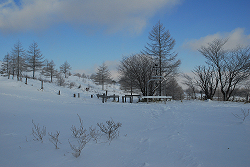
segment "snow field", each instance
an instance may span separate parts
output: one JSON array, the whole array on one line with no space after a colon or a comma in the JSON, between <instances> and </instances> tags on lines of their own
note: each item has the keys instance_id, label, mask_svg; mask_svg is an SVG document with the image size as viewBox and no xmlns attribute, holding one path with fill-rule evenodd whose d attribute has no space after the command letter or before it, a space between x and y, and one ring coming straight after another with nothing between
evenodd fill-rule
<instances>
[{"instance_id":1,"label":"snow field","mask_svg":"<svg viewBox=\"0 0 250 167\"><path fill-rule=\"evenodd\" d=\"M232 113L240 115L241 109L250 110L250 105L241 103L206 101L171 101L166 104L162 103L118 103L109 101L103 104L100 99L94 98L90 99L90 94L102 93L99 87L88 81L84 83L74 76L68 79L82 85L82 89L74 88L70 89L56 86L56 84L44 83L44 90L40 91L40 82L35 80L29 80L27 85L22 82L18 82L4 77L0 77L0 102L1 106L0 111L0 166L130 166L204 166L208 167L213 166L248 166L250 162L250 116L243 121L234 117ZM87 130L91 126L98 128L95 123L104 123L111 118L116 122L121 122L120 134L118 138L114 139L110 144L107 139L104 135L96 144L94 140L87 143L79 158L73 157L68 141L75 142L70 129L73 124L78 128L80 124L77 114L82 118L83 124ZM47 132L53 132L60 131L59 139L61 143L58 150L50 141L48 133L44 138L43 143L33 140L32 131L32 120L41 127L45 125ZM115 86L108 87L110 94L115 94L122 95L122 92ZM81 93L81 98L74 98L73 93ZM89 92L84 91L86 86L92 86ZM57 94L60 89L61 95Z\"/></svg>"}]
</instances>

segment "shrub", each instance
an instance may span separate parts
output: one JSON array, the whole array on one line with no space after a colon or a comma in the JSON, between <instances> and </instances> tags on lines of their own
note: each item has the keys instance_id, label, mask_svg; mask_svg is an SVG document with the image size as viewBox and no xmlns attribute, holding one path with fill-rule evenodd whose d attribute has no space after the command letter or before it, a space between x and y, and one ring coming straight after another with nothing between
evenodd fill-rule
<instances>
[{"instance_id":1,"label":"shrub","mask_svg":"<svg viewBox=\"0 0 250 167\"><path fill-rule=\"evenodd\" d=\"M235 117L242 120L243 122L245 119L249 114L250 109L246 110L245 109L241 109L242 113L242 115L234 114L232 113Z\"/></svg>"},{"instance_id":2,"label":"shrub","mask_svg":"<svg viewBox=\"0 0 250 167\"><path fill-rule=\"evenodd\" d=\"M92 125L90 128L89 126L89 134L91 139L92 137L93 141L95 141L97 143L100 136L100 131L96 130L95 126L93 129Z\"/></svg>"},{"instance_id":3,"label":"shrub","mask_svg":"<svg viewBox=\"0 0 250 167\"><path fill-rule=\"evenodd\" d=\"M32 134L34 137L35 138L32 140L37 140L43 142L43 138L46 134L46 127L43 126L42 130L39 126L39 124L36 125L32 119L32 123L34 127L32 129Z\"/></svg>"},{"instance_id":4,"label":"shrub","mask_svg":"<svg viewBox=\"0 0 250 167\"><path fill-rule=\"evenodd\" d=\"M115 138L118 136L119 136L119 128L123 125L120 122L116 123L114 122L112 118L111 119L111 120L106 121L106 123L107 125L102 124L104 123L97 123L97 126L99 126L101 131L106 134L107 134L108 138L108 139L110 142Z\"/></svg>"},{"instance_id":5,"label":"shrub","mask_svg":"<svg viewBox=\"0 0 250 167\"><path fill-rule=\"evenodd\" d=\"M70 147L74 152L73 151L72 155L77 158L80 156L82 150L88 142L89 140L87 136L82 136L77 139L78 145L76 146L71 144L69 140L68 139L70 146Z\"/></svg>"},{"instance_id":6,"label":"shrub","mask_svg":"<svg viewBox=\"0 0 250 167\"><path fill-rule=\"evenodd\" d=\"M52 138L48 139L55 145L56 149L60 149L58 147L58 143L62 144L59 142L58 136L59 138L60 131L58 132L57 130L55 134L52 134L52 131L50 135L50 133L47 134Z\"/></svg>"},{"instance_id":7,"label":"shrub","mask_svg":"<svg viewBox=\"0 0 250 167\"><path fill-rule=\"evenodd\" d=\"M80 126L81 127L77 128L76 127L72 125L71 129L72 133L72 135L76 138L78 138L85 134L87 130L84 128L82 119L81 118L78 114L77 115L79 118L80 124Z\"/></svg>"}]
</instances>

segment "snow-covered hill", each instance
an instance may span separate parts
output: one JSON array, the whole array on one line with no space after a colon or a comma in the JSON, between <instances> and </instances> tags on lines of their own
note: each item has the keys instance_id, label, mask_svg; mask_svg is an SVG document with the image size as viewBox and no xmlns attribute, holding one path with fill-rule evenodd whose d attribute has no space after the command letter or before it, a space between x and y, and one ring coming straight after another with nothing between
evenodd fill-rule
<instances>
[{"instance_id":1,"label":"snow-covered hill","mask_svg":"<svg viewBox=\"0 0 250 167\"><path fill-rule=\"evenodd\" d=\"M84 81L76 77L69 78L69 82L75 82L76 86L71 89L64 87L59 87L52 83L44 83L44 91L40 90L41 86L41 82L36 80L29 80L27 85L21 82L0 76L0 166L87 166L127 166L131 167L136 166L179 166L249 166L250 162L250 116L243 121L237 118L232 114L236 114L242 117L242 111L248 111L250 108L250 104L226 102L202 101L171 101L166 104L162 103L132 103L113 102L110 99L107 103L103 103L95 96L90 99L90 95L98 93L103 93L100 86L96 86L89 80ZM99 138L97 144L94 140L89 141L83 149L80 156L76 159L72 154L74 151L70 148L69 141L73 144L77 145L70 129L73 125L79 128L80 124L78 114L81 118L84 126L88 131L90 127L98 129L97 123L102 123L106 124L107 119L122 123L118 137L109 142L104 134ZM43 138L43 142L33 140L32 130L33 126L32 121L40 127L46 127L46 131L47 135ZM48 133L54 133L60 131L58 149L50 142ZM108 93L122 95L123 93L118 86L107 86ZM74 93L80 93L80 98L73 98ZM86 87L90 87L90 91L86 91ZM60 89L61 95L57 95Z\"/></svg>"}]
</instances>

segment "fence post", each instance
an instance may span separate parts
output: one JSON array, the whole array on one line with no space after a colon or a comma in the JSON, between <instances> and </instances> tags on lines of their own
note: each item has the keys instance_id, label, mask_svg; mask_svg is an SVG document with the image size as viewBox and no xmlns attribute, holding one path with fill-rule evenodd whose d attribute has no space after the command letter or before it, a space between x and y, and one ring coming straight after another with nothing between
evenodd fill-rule
<instances>
[{"instance_id":1,"label":"fence post","mask_svg":"<svg viewBox=\"0 0 250 167\"><path fill-rule=\"evenodd\" d=\"M43 81L41 81L41 88L43 91Z\"/></svg>"},{"instance_id":2,"label":"fence post","mask_svg":"<svg viewBox=\"0 0 250 167\"><path fill-rule=\"evenodd\" d=\"M105 92L104 94L103 92L102 103L104 103L105 96Z\"/></svg>"},{"instance_id":3,"label":"fence post","mask_svg":"<svg viewBox=\"0 0 250 167\"><path fill-rule=\"evenodd\" d=\"M27 78L26 76L26 80L25 84L27 85Z\"/></svg>"},{"instance_id":4,"label":"fence post","mask_svg":"<svg viewBox=\"0 0 250 167\"><path fill-rule=\"evenodd\" d=\"M93 95L91 95L91 98L93 98ZM98 98L99 98L99 97L98 96Z\"/></svg>"},{"instance_id":5,"label":"fence post","mask_svg":"<svg viewBox=\"0 0 250 167\"><path fill-rule=\"evenodd\" d=\"M80 93L78 93L78 98L80 98Z\"/></svg>"},{"instance_id":6,"label":"fence post","mask_svg":"<svg viewBox=\"0 0 250 167\"><path fill-rule=\"evenodd\" d=\"M115 93L113 96L113 101L115 101Z\"/></svg>"},{"instance_id":7,"label":"fence post","mask_svg":"<svg viewBox=\"0 0 250 167\"><path fill-rule=\"evenodd\" d=\"M73 97L76 97L76 94L73 94Z\"/></svg>"},{"instance_id":8,"label":"fence post","mask_svg":"<svg viewBox=\"0 0 250 167\"><path fill-rule=\"evenodd\" d=\"M59 89L58 95L60 95L60 91Z\"/></svg>"}]
</instances>

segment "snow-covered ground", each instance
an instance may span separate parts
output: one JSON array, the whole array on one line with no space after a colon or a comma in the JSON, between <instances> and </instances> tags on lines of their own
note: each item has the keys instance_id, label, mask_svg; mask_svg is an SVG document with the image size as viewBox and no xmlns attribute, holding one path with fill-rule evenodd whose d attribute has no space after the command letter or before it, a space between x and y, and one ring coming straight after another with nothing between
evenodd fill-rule
<instances>
[{"instance_id":1,"label":"snow-covered ground","mask_svg":"<svg viewBox=\"0 0 250 167\"><path fill-rule=\"evenodd\" d=\"M241 116L242 110L246 111L250 108L250 104L227 102L205 101L173 101L165 103L130 103L114 102L110 99L107 103L103 103L95 96L90 99L90 94L103 93L100 86L96 86L89 80L83 81L76 77L70 77L70 82L74 81L77 85L81 84L81 89L75 87L71 89L57 86L50 83L44 83L44 91L40 90L41 86L41 82L36 80L28 80L28 85L5 77L0 77L0 166L47 166L89 166L93 167L106 166L126 166L130 167L145 166L175 166L180 167L185 166L230 167L249 166L250 162L250 116L243 121L237 118L232 114L237 114ZM91 126L97 128L97 123L104 123L112 118L116 122L121 122L122 126L118 137L109 142L105 136L102 136L97 143L93 141L88 142L79 157L75 158L72 154L73 152L69 145L69 141L74 141L71 130L72 125L79 126L80 124L77 114L82 118L84 127L87 129ZM42 142L33 140L32 131L33 126L32 120L41 127L46 126L47 133ZM60 130L59 141L62 143L58 145L59 149L55 149L54 145L50 142L48 133L54 133ZM115 86L108 86L109 94L124 94ZM80 93L80 98L74 98L73 93ZM85 87L91 87L89 91L85 91ZM61 95L57 95L60 89Z\"/></svg>"}]
</instances>

